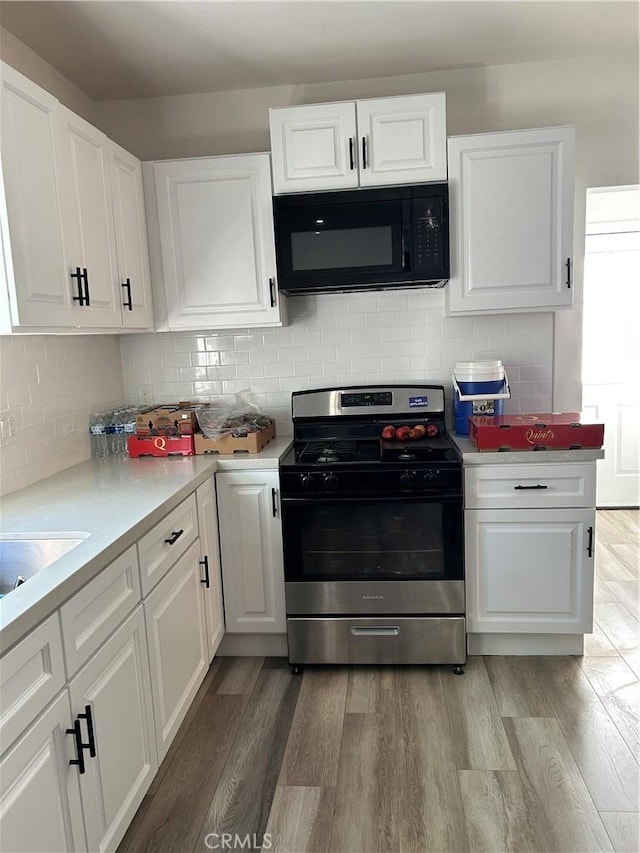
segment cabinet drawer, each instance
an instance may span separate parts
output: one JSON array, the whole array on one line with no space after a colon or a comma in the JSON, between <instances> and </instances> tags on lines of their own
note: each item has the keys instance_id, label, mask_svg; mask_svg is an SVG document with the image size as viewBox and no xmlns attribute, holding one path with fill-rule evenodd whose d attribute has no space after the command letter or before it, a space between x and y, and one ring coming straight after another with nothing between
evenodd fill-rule
<instances>
[{"instance_id":1,"label":"cabinet drawer","mask_svg":"<svg viewBox=\"0 0 640 853\"><path fill-rule=\"evenodd\" d=\"M467 467L465 471L465 507L470 509L499 508L591 507L595 505L595 491L596 469L595 463L583 464L534 464Z\"/></svg>"},{"instance_id":2,"label":"cabinet drawer","mask_svg":"<svg viewBox=\"0 0 640 853\"><path fill-rule=\"evenodd\" d=\"M141 598L141 590L136 549L134 545L114 561L61 608L61 622L67 673L69 678L81 667L132 610Z\"/></svg>"},{"instance_id":3,"label":"cabinet drawer","mask_svg":"<svg viewBox=\"0 0 640 853\"><path fill-rule=\"evenodd\" d=\"M167 515L138 542L138 551L140 567L142 595L145 597L198 536L197 508L195 494L192 494Z\"/></svg>"},{"instance_id":4,"label":"cabinet drawer","mask_svg":"<svg viewBox=\"0 0 640 853\"><path fill-rule=\"evenodd\" d=\"M3 751L26 729L64 685L65 677L60 627L56 612L0 659L0 690L2 697L0 716L0 741Z\"/></svg>"}]
</instances>

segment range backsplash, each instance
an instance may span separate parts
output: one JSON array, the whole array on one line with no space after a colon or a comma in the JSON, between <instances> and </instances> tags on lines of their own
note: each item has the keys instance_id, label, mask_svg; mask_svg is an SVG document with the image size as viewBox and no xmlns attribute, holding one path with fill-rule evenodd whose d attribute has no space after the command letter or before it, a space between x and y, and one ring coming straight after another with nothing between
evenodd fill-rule
<instances>
[{"instance_id":1,"label":"range backsplash","mask_svg":"<svg viewBox=\"0 0 640 853\"><path fill-rule=\"evenodd\" d=\"M449 318L444 316L444 292L440 290L406 290L389 292L291 297L288 302L289 325L276 329L239 329L214 332L169 333L122 336L121 349L126 397L131 402L139 402L142 385L151 394L153 402L201 399L231 395L247 387L260 396L266 410L275 416L279 435L291 433L290 396L292 390L339 385L427 381L443 382L450 391L453 368L458 360L502 358L511 381L512 397L505 407L508 412L551 410L553 314L541 313Z\"/></svg>"}]
</instances>

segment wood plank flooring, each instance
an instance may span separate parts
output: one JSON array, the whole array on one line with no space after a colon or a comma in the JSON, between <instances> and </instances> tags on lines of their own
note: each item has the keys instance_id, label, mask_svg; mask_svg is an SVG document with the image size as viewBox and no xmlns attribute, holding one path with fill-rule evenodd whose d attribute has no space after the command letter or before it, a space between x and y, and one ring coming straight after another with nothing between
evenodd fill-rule
<instances>
[{"instance_id":1,"label":"wood plank flooring","mask_svg":"<svg viewBox=\"0 0 640 853\"><path fill-rule=\"evenodd\" d=\"M449 667L315 667L293 677L284 658L220 658L213 664L186 719L118 852L204 853L208 850L271 850L283 853L420 853L424 851L532 853L611 851L638 851L640 656L638 649L638 511L598 511L596 534L595 633L587 638L584 657L470 657L464 677L455 677Z\"/></svg>"}]
</instances>

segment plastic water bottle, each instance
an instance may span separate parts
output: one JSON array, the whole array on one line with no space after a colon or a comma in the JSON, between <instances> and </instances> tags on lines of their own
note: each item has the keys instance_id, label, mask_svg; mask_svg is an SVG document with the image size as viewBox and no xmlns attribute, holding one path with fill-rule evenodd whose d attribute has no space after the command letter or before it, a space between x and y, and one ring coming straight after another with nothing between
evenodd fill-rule
<instances>
[{"instance_id":1,"label":"plastic water bottle","mask_svg":"<svg viewBox=\"0 0 640 853\"><path fill-rule=\"evenodd\" d=\"M106 434L105 451L103 455L107 456L113 453L114 426L113 423L113 412L106 412L104 415L105 432Z\"/></svg>"},{"instance_id":2,"label":"plastic water bottle","mask_svg":"<svg viewBox=\"0 0 640 853\"><path fill-rule=\"evenodd\" d=\"M104 420L104 415L101 413L93 413L90 417L89 429L90 433L91 449L93 457L100 457L106 455L106 430Z\"/></svg>"},{"instance_id":3,"label":"plastic water bottle","mask_svg":"<svg viewBox=\"0 0 640 853\"><path fill-rule=\"evenodd\" d=\"M125 420L125 413L123 409L117 409L112 413L111 426L111 455L120 455L124 453L126 448L125 429L124 418Z\"/></svg>"},{"instance_id":4,"label":"plastic water bottle","mask_svg":"<svg viewBox=\"0 0 640 853\"><path fill-rule=\"evenodd\" d=\"M127 441L128 437L135 434L137 429L136 418L138 413L138 409L134 407L125 408L124 427L124 439L125 443L124 452L128 453L128 445Z\"/></svg>"}]
</instances>

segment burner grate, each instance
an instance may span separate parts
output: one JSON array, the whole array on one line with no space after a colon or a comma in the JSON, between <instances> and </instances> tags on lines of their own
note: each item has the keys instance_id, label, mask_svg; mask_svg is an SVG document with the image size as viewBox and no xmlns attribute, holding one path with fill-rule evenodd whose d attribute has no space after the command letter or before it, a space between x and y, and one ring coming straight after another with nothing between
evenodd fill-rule
<instances>
[{"instance_id":1,"label":"burner grate","mask_svg":"<svg viewBox=\"0 0 640 853\"><path fill-rule=\"evenodd\" d=\"M356 460L356 454L357 442L353 441L319 441L306 444L300 457L300 461L323 463L350 462Z\"/></svg>"}]
</instances>

